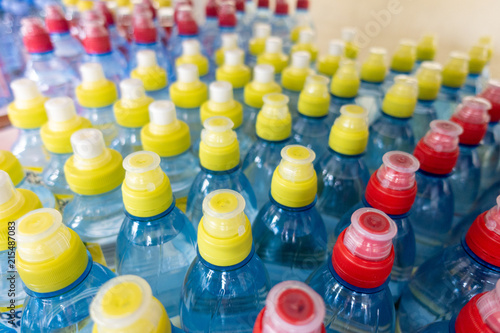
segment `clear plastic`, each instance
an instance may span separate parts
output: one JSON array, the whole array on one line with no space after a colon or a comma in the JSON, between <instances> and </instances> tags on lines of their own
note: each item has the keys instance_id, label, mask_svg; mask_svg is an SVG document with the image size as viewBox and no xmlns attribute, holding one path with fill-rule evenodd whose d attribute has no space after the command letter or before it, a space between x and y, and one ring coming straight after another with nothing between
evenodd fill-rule
<instances>
[{"instance_id":1,"label":"clear plastic","mask_svg":"<svg viewBox=\"0 0 500 333\"><path fill-rule=\"evenodd\" d=\"M298 72L304 71L308 69L310 65L311 57L309 53L305 51L297 51L292 54L290 58L290 66L291 70L300 71ZM289 103L288 103L290 111L292 118L295 118L299 115L297 110L299 97L301 90L297 91L288 89L284 87L282 89L282 93L289 97ZM283 87L283 78L281 83Z\"/></svg>"},{"instance_id":2,"label":"clear plastic","mask_svg":"<svg viewBox=\"0 0 500 333\"><path fill-rule=\"evenodd\" d=\"M283 51L285 54L289 54L292 46L292 43L290 37L291 32L294 26L294 22L292 17L288 14L280 14L274 13L271 21L272 29L272 35L281 38L283 42Z\"/></svg>"},{"instance_id":3,"label":"clear plastic","mask_svg":"<svg viewBox=\"0 0 500 333\"><path fill-rule=\"evenodd\" d=\"M40 134L40 128L34 129L23 129L19 131L19 134L11 149L12 153L16 156L27 171L27 178L30 183L35 183L39 182L39 175L43 168L47 166L49 157L47 151L44 149L42 140Z\"/></svg>"}]
</instances>

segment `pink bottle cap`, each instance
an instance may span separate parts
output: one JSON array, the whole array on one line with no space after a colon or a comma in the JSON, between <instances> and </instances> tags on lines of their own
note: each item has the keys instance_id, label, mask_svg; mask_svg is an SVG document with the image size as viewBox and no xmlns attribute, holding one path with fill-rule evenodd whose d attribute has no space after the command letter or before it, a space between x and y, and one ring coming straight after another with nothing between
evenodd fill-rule
<instances>
[{"instance_id":1,"label":"pink bottle cap","mask_svg":"<svg viewBox=\"0 0 500 333\"><path fill-rule=\"evenodd\" d=\"M235 4L230 2L226 2L221 5L221 6L218 13L218 17L219 27L230 28L236 27L237 23L236 10L234 5Z\"/></svg>"},{"instance_id":2,"label":"pink bottle cap","mask_svg":"<svg viewBox=\"0 0 500 333\"><path fill-rule=\"evenodd\" d=\"M175 13L174 16L178 29L179 35L187 36L194 35L198 34L198 26L194 18L193 14L192 7L188 5L181 5Z\"/></svg>"},{"instance_id":3,"label":"pink bottle cap","mask_svg":"<svg viewBox=\"0 0 500 333\"><path fill-rule=\"evenodd\" d=\"M485 90L477 96L484 98L490 102L492 107L489 111L490 118L490 122L500 122L500 81L492 79L493 80L489 80L488 84Z\"/></svg>"},{"instance_id":4,"label":"pink bottle cap","mask_svg":"<svg viewBox=\"0 0 500 333\"><path fill-rule=\"evenodd\" d=\"M487 293L479 298L476 305L483 320L490 329L496 333L500 333L500 280L498 280L495 289Z\"/></svg>"},{"instance_id":5,"label":"pink bottle cap","mask_svg":"<svg viewBox=\"0 0 500 333\"><path fill-rule=\"evenodd\" d=\"M472 145L478 145L486 133L490 118L487 111L491 109L491 103L485 98L468 96L463 99L461 104L457 108L455 112L450 119L452 121L460 125L463 129L463 133L460 135L459 140L461 144Z\"/></svg>"},{"instance_id":6,"label":"pink bottle cap","mask_svg":"<svg viewBox=\"0 0 500 333\"><path fill-rule=\"evenodd\" d=\"M430 123L430 129L423 138L423 142L432 149L437 152L450 152L456 150L458 146L459 140L458 138L461 133L462 135L463 129L459 125L450 121L442 120L435 120Z\"/></svg>"},{"instance_id":7,"label":"pink bottle cap","mask_svg":"<svg viewBox=\"0 0 500 333\"><path fill-rule=\"evenodd\" d=\"M208 1L205 8L206 17L215 18L219 17L218 16L218 5L216 0L208 0Z\"/></svg>"},{"instance_id":8,"label":"pink bottle cap","mask_svg":"<svg viewBox=\"0 0 500 333\"><path fill-rule=\"evenodd\" d=\"M288 0L277 0L276 3L275 10L275 14L280 15L288 15L289 11L289 5L287 1Z\"/></svg>"},{"instance_id":9,"label":"pink bottle cap","mask_svg":"<svg viewBox=\"0 0 500 333\"><path fill-rule=\"evenodd\" d=\"M85 22L83 26L83 35L82 42L87 54L103 54L111 52L111 46L109 34L108 30L100 23L96 21L91 21L89 22Z\"/></svg>"},{"instance_id":10,"label":"pink bottle cap","mask_svg":"<svg viewBox=\"0 0 500 333\"><path fill-rule=\"evenodd\" d=\"M116 24L114 18L113 14L108 7L104 1L96 1L94 5L95 10L101 13L101 14L105 19L107 27L108 26Z\"/></svg>"},{"instance_id":11,"label":"pink bottle cap","mask_svg":"<svg viewBox=\"0 0 500 333\"><path fill-rule=\"evenodd\" d=\"M33 17L29 17L21 19L21 33L23 38L23 42L28 53L43 53L48 52L53 50L53 46L48 33L40 19Z\"/></svg>"},{"instance_id":12,"label":"pink bottle cap","mask_svg":"<svg viewBox=\"0 0 500 333\"><path fill-rule=\"evenodd\" d=\"M239 12L245 12L245 0L237 0L235 1L236 11Z\"/></svg>"},{"instance_id":13,"label":"pink bottle cap","mask_svg":"<svg viewBox=\"0 0 500 333\"><path fill-rule=\"evenodd\" d=\"M155 43L157 39L157 31L154 24L153 18L149 12L140 11L138 12L134 12L132 17L133 21L133 34L135 42L141 44L148 44Z\"/></svg>"},{"instance_id":14,"label":"pink bottle cap","mask_svg":"<svg viewBox=\"0 0 500 333\"><path fill-rule=\"evenodd\" d=\"M86 24L91 22L105 26L107 29L107 24L105 16L99 11L93 9L84 12L80 14L80 24L84 26Z\"/></svg>"},{"instance_id":15,"label":"pink bottle cap","mask_svg":"<svg viewBox=\"0 0 500 333\"><path fill-rule=\"evenodd\" d=\"M70 27L65 17L62 8L58 5L54 4L50 4L45 7L45 23L49 33L65 33L69 32Z\"/></svg>"}]
</instances>

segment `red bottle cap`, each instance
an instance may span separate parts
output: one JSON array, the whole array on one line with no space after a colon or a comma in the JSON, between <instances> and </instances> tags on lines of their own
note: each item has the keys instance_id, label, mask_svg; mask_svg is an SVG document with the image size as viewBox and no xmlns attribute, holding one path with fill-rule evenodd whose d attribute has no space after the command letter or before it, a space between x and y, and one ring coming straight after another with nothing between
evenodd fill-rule
<instances>
[{"instance_id":1,"label":"red bottle cap","mask_svg":"<svg viewBox=\"0 0 500 333\"><path fill-rule=\"evenodd\" d=\"M45 24L50 34L51 33L67 33L70 29L69 24L65 17L62 8L58 5L54 4L50 4L45 7Z\"/></svg>"},{"instance_id":2,"label":"red bottle cap","mask_svg":"<svg viewBox=\"0 0 500 333\"><path fill-rule=\"evenodd\" d=\"M49 35L40 19L33 17L29 17L21 20L21 33L23 38L23 42L28 53L43 53L48 52L53 50L53 46L50 39Z\"/></svg>"},{"instance_id":3,"label":"red bottle cap","mask_svg":"<svg viewBox=\"0 0 500 333\"><path fill-rule=\"evenodd\" d=\"M209 0L207 3L205 10L206 15L207 19L208 17L213 18L217 18L218 10L218 5L216 0Z\"/></svg>"},{"instance_id":4,"label":"red bottle cap","mask_svg":"<svg viewBox=\"0 0 500 333\"><path fill-rule=\"evenodd\" d=\"M466 235L465 240L471 251L483 260L492 265L500 267L500 195L497 199L497 205L490 209L490 210L479 215L469 229Z\"/></svg>"},{"instance_id":5,"label":"red bottle cap","mask_svg":"<svg viewBox=\"0 0 500 333\"><path fill-rule=\"evenodd\" d=\"M392 240L397 234L397 227L393 220L381 211L371 208L361 208L354 212L351 218L351 225L341 233L334 246L332 256L332 264L335 271L341 279L354 286L359 288L370 289L379 287L384 284L391 272L395 255Z\"/></svg>"},{"instance_id":6,"label":"red bottle cap","mask_svg":"<svg viewBox=\"0 0 500 333\"><path fill-rule=\"evenodd\" d=\"M192 5L188 0L179 0L175 2L174 11L174 19L176 24L177 24L178 18L178 14L181 9L182 8L186 9L188 7L192 9L193 6Z\"/></svg>"},{"instance_id":7,"label":"red bottle cap","mask_svg":"<svg viewBox=\"0 0 500 333\"><path fill-rule=\"evenodd\" d=\"M269 8L269 0L258 0L258 2L257 7L260 8Z\"/></svg>"},{"instance_id":8,"label":"red bottle cap","mask_svg":"<svg viewBox=\"0 0 500 333\"><path fill-rule=\"evenodd\" d=\"M141 11L139 12L134 12L132 19L133 19L133 33L134 39L136 43L145 44L149 44L157 42L157 31L151 16L148 12Z\"/></svg>"},{"instance_id":9,"label":"red bottle cap","mask_svg":"<svg viewBox=\"0 0 500 333\"><path fill-rule=\"evenodd\" d=\"M198 34L198 26L193 16L192 7L187 5L184 5L179 8L174 17L176 21L179 35L185 36L189 36Z\"/></svg>"},{"instance_id":10,"label":"red bottle cap","mask_svg":"<svg viewBox=\"0 0 500 333\"><path fill-rule=\"evenodd\" d=\"M84 24L83 29L83 37L82 42L84 47L87 54L103 54L111 52L111 46L109 34L108 30L104 26L98 22L89 22Z\"/></svg>"},{"instance_id":11,"label":"red bottle cap","mask_svg":"<svg viewBox=\"0 0 500 333\"><path fill-rule=\"evenodd\" d=\"M244 12L245 10L245 0L236 0L235 4L236 8L236 11L239 12Z\"/></svg>"},{"instance_id":12,"label":"red bottle cap","mask_svg":"<svg viewBox=\"0 0 500 333\"><path fill-rule=\"evenodd\" d=\"M459 140L460 144L473 145L478 145L481 141L486 133L488 126L489 119L488 110L492 108L490 102L483 98L468 96L463 99L461 104L457 108L455 112L450 119L452 121L460 125L463 129L463 133L460 135Z\"/></svg>"},{"instance_id":13,"label":"red bottle cap","mask_svg":"<svg viewBox=\"0 0 500 333\"><path fill-rule=\"evenodd\" d=\"M483 98L487 100L491 103L491 108L489 111L490 118L490 122L496 123L500 121L500 81L496 80L489 80L486 89L478 95L478 96Z\"/></svg>"},{"instance_id":14,"label":"red bottle cap","mask_svg":"<svg viewBox=\"0 0 500 333\"><path fill-rule=\"evenodd\" d=\"M151 0L140 0L138 1L134 1L134 12L136 12L138 6L139 6L147 10L150 14L153 19L157 18L156 17L156 10Z\"/></svg>"},{"instance_id":15,"label":"red bottle cap","mask_svg":"<svg viewBox=\"0 0 500 333\"><path fill-rule=\"evenodd\" d=\"M420 163L420 169L433 174L444 175L450 173L453 169L457 161L459 154L459 150L458 145L459 141L458 137L464 131L459 125L450 121L440 120L435 120L430 123L430 129L427 133L418 143L413 153Z\"/></svg>"},{"instance_id":16,"label":"red bottle cap","mask_svg":"<svg viewBox=\"0 0 500 333\"><path fill-rule=\"evenodd\" d=\"M276 1L275 14L280 15L288 15L289 10L289 6L287 0L278 0Z\"/></svg>"},{"instance_id":17,"label":"red bottle cap","mask_svg":"<svg viewBox=\"0 0 500 333\"><path fill-rule=\"evenodd\" d=\"M417 191L417 185L415 179L415 173L419 168L419 161L413 156L405 152L393 151L384 154L382 166L371 176L365 192L365 199L369 205L386 213L392 215L400 215L408 212L413 204Z\"/></svg>"},{"instance_id":18,"label":"red bottle cap","mask_svg":"<svg viewBox=\"0 0 500 333\"><path fill-rule=\"evenodd\" d=\"M114 25L115 23L114 17L112 12L111 12L106 4L106 2L102 1L97 1L99 2L95 2L94 7L96 11L100 12L103 17L105 18L106 24L107 26Z\"/></svg>"},{"instance_id":19,"label":"red bottle cap","mask_svg":"<svg viewBox=\"0 0 500 333\"><path fill-rule=\"evenodd\" d=\"M106 19L102 13L94 9L83 12L83 13L80 14L80 24L83 26L88 23L93 23L98 24L104 26L107 30L107 24Z\"/></svg>"},{"instance_id":20,"label":"red bottle cap","mask_svg":"<svg viewBox=\"0 0 500 333\"><path fill-rule=\"evenodd\" d=\"M220 27L227 28L231 28L236 27L237 23L237 20L235 8L233 4L231 3L224 3L220 8L218 15L219 28Z\"/></svg>"},{"instance_id":21,"label":"red bottle cap","mask_svg":"<svg viewBox=\"0 0 500 333\"><path fill-rule=\"evenodd\" d=\"M297 3L296 8L302 10L308 10L309 8L309 0L298 0Z\"/></svg>"}]
</instances>

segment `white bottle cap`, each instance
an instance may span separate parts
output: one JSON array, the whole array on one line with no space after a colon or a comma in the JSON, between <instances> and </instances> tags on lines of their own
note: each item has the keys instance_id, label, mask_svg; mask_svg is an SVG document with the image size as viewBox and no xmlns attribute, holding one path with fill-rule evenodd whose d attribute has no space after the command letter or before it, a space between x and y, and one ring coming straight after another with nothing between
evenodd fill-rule
<instances>
[{"instance_id":1,"label":"white bottle cap","mask_svg":"<svg viewBox=\"0 0 500 333\"><path fill-rule=\"evenodd\" d=\"M128 78L130 79L125 79L120 82L120 91L122 100L135 100L143 98L146 96L145 89L141 80L133 78Z\"/></svg>"},{"instance_id":2,"label":"white bottle cap","mask_svg":"<svg viewBox=\"0 0 500 333\"><path fill-rule=\"evenodd\" d=\"M328 52L329 50L329 55L334 56L342 56L344 52L344 49L345 45L344 41L337 39L331 39L329 43L329 47Z\"/></svg>"},{"instance_id":3,"label":"white bottle cap","mask_svg":"<svg viewBox=\"0 0 500 333\"><path fill-rule=\"evenodd\" d=\"M16 189L12 181L7 172L0 170L0 205L1 205L7 202L16 195Z\"/></svg>"},{"instance_id":4,"label":"white bottle cap","mask_svg":"<svg viewBox=\"0 0 500 333\"><path fill-rule=\"evenodd\" d=\"M210 97L210 101L212 101L218 103L225 103L231 101L233 98L233 91L231 83L224 81L215 81L217 82L212 82L209 86Z\"/></svg>"},{"instance_id":5,"label":"white bottle cap","mask_svg":"<svg viewBox=\"0 0 500 333\"><path fill-rule=\"evenodd\" d=\"M299 43L302 44L309 44L313 42L314 40L314 33L312 29L301 29L299 33Z\"/></svg>"},{"instance_id":6,"label":"white bottle cap","mask_svg":"<svg viewBox=\"0 0 500 333\"><path fill-rule=\"evenodd\" d=\"M153 67L157 66L157 59L155 51L151 50L139 50L136 55L138 67L140 68L144 68Z\"/></svg>"},{"instance_id":7,"label":"white bottle cap","mask_svg":"<svg viewBox=\"0 0 500 333\"><path fill-rule=\"evenodd\" d=\"M225 51L224 56L224 64L230 66L237 66L243 64L244 53L243 50L239 49L232 49L234 50L229 50Z\"/></svg>"},{"instance_id":8,"label":"white bottle cap","mask_svg":"<svg viewBox=\"0 0 500 333\"><path fill-rule=\"evenodd\" d=\"M159 100L154 102L149 105L149 110L150 122L153 124L163 126L168 125L176 121L177 119L175 106L173 102L165 100Z\"/></svg>"},{"instance_id":9,"label":"white bottle cap","mask_svg":"<svg viewBox=\"0 0 500 333\"><path fill-rule=\"evenodd\" d=\"M194 56L200 54L200 45L198 41L193 39L188 40L184 41L183 40L182 45L183 55L188 56Z\"/></svg>"},{"instance_id":10,"label":"white bottle cap","mask_svg":"<svg viewBox=\"0 0 500 333\"><path fill-rule=\"evenodd\" d=\"M401 39L399 43L399 46L411 47L413 48L417 46L417 44L414 40L408 39L404 38L406 39Z\"/></svg>"},{"instance_id":11,"label":"white bottle cap","mask_svg":"<svg viewBox=\"0 0 500 333\"><path fill-rule=\"evenodd\" d=\"M74 154L78 156L79 158L84 160L88 159L92 159L102 155L105 151L105 144L102 133L96 129L89 128L80 130L72 134L70 139Z\"/></svg>"},{"instance_id":12,"label":"white bottle cap","mask_svg":"<svg viewBox=\"0 0 500 333\"><path fill-rule=\"evenodd\" d=\"M83 84L97 82L103 80L105 80L105 76L101 64L97 63L85 63L81 65L80 66L80 72Z\"/></svg>"},{"instance_id":13,"label":"white bottle cap","mask_svg":"<svg viewBox=\"0 0 500 333\"><path fill-rule=\"evenodd\" d=\"M341 36L342 40L349 42L352 42L354 39L356 35L356 28L352 27L343 27L341 31Z\"/></svg>"},{"instance_id":14,"label":"white bottle cap","mask_svg":"<svg viewBox=\"0 0 500 333\"><path fill-rule=\"evenodd\" d=\"M305 69L309 67L310 63L310 59L311 57L309 52L305 51L297 51L292 54L292 57L291 66L295 68Z\"/></svg>"},{"instance_id":15,"label":"white bottle cap","mask_svg":"<svg viewBox=\"0 0 500 333\"><path fill-rule=\"evenodd\" d=\"M272 36L266 39L265 52L271 54L282 53L282 48L283 42L281 38L279 37Z\"/></svg>"},{"instance_id":16,"label":"white bottle cap","mask_svg":"<svg viewBox=\"0 0 500 333\"><path fill-rule=\"evenodd\" d=\"M274 68L272 65L266 64L259 64L254 67L254 81L260 83L267 84L265 83L270 83L274 81Z\"/></svg>"},{"instance_id":17,"label":"white bottle cap","mask_svg":"<svg viewBox=\"0 0 500 333\"><path fill-rule=\"evenodd\" d=\"M23 78L12 81L11 86L10 84L14 97L14 101L28 101L42 96L35 82L29 79Z\"/></svg>"},{"instance_id":18,"label":"white bottle cap","mask_svg":"<svg viewBox=\"0 0 500 333\"><path fill-rule=\"evenodd\" d=\"M76 117L76 112L73 100L68 97L58 97L56 98L51 98L45 103L45 107L49 122L63 122L67 121Z\"/></svg>"},{"instance_id":19,"label":"white bottle cap","mask_svg":"<svg viewBox=\"0 0 500 333\"><path fill-rule=\"evenodd\" d=\"M256 38L266 38L270 36L271 32L271 27L269 24L265 23L255 23L253 27L253 37Z\"/></svg>"},{"instance_id":20,"label":"white bottle cap","mask_svg":"<svg viewBox=\"0 0 500 333\"><path fill-rule=\"evenodd\" d=\"M179 66L177 66L177 78L179 82L185 83L189 83L198 81L199 79L198 67L196 65L192 64L183 64Z\"/></svg>"},{"instance_id":21,"label":"white bottle cap","mask_svg":"<svg viewBox=\"0 0 500 333\"><path fill-rule=\"evenodd\" d=\"M222 48L225 49L234 49L238 48L238 35L234 33L224 33L226 34L222 34Z\"/></svg>"}]
</instances>

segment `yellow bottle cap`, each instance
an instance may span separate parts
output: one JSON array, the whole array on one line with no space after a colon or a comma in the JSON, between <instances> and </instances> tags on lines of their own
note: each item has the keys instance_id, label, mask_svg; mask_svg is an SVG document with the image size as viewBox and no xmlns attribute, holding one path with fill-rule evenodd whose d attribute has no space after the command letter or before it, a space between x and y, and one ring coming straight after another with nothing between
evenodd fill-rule
<instances>
[{"instance_id":1,"label":"yellow bottle cap","mask_svg":"<svg viewBox=\"0 0 500 333\"><path fill-rule=\"evenodd\" d=\"M387 64L386 56L387 52L386 49L377 47L370 48L370 49L368 58L364 61L361 67L361 80L368 82L379 83L384 81L387 71Z\"/></svg>"},{"instance_id":2,"label":"yellow bottle cap","mask_svg":"<svg viewBox=\"0 0 500 333\"><path fill-rule=\"evenodd\" d=\"M90 306L90 315L94 323L93 333L135 333L139 332L146 333L170 333L172 328L170 321L163 305L153 296L151 288L147 281L138 276L130 275L123 275L112 279L102 285L92 302Z\"/></svg>"},{"instance_id":3,"label":"yellow bottle cap","mask_svg":"<svg viewBox=\"0 0 500 333\"><path fill-rule=\"evenodd\" d=\"M280 85L274 81L274 70L273 66L266 64L262 64L254 66L254 76L253 81L247 84L244 89L244 100L245 104L250 106L254 108L262 108L263 104L264 104L263 99L264 96L271 93L280 93L281 89Z\"/></svg>"},{"instance_id":4,"label":"yellow bottle cap","mask_svg":"<svg viewBox=\"0 0 500 333\"><path fill-rule=\"evenodd\" d=\"M249 44L249 51L251 55L257 56L261 54L265 51L266 39L270 36L271 32L271 25L264 23L256 23L253 27L253 38L250 39Z\"/></svg>"},{"instance_id":5,"label":"yellow bottle cap","mask_svg":"<svg viewBox=\"0 0 500 333\"><path fill-rule=\"evenodd\" d=\"M282 48L282 39L278 37L270 37L266 39L265 49L264 53L260 54L257 58L257 64L267 64L273 66L275 73L280 74L287 65L289 57L283 53Z\"/></svg>"},{"instance_id":6,"label":"yellow bottle cap","mask_svg":"<svg viewBox=\"0 0 500 333\"><path fill-rule=\"evenodd\" d=\"M44 104L48 98L44 97L39 91L36 83L28 79L18 79L11 82L11 87L14 97L14 101L10 103L7 109L9 119L13 126L22 129L32 129L41 127L47 120L47 117Z\"/></svg>"},{"instance_id":7,"label":"yellow bottle cap","mask_svg":"<svg viewBox=\"0 0 500 333\"><path fill-rule=\"evenodd\" d=\"M25 175L24 169L19 161L11 152L4 150L0 150L0 169L6 172L9 176L15 187L24 179Z\"/></svg>"},{"instance_id":8,"label":"yellow bottle cap","mask_svg":"<svg viewBox=\"0 0 500 333\"><path fill-rule=\"evenodd\" d=\"M204 128L201 133L201 139L199 153L201 167L213 171L226 171L238 166L240 159L240 155L239 146L236 134L233 130L234 124L228 117L217 116L208 119L204 121Z\"/></svg>"},{"instance_id":9,"label":"yellow bottle cap","mask_svg":"<svg viewBox=\"0 0 500 333\"><path fill-rule=\"evenodd\" d=\"M346 59L341 62L339 69L336 72L332 79L330 88L330 92L334 95L341 98L351 98L357 95L360 84L360 80L356 65L354 61L350 59Z\"/></svg>"},{"instance_id":10,"label":"yellow bottle cap","mask_svg":"<svg viewBox=\"0 0 500 333\"><path fill-rule=\"evenodd\" d=\"M130 7L132 5L130 0L116 0L117 6L120 7Z\"/></svg>"},{"instance_id":11,"label":"yellow bottle cap","mask_svg":"<svg viewBox=\"0 0 500 333\"><path fill-rule=\"evenodd\" d=\"M94 1L88 0L79 0L77 4L77 8L79 12L83 12L85 11L92 10L94 6Z\"/></svg>"},{"instance_id":12,"label":"yellow bottle cap","mask_svg":"<svg viewBox=\"0 0 500 333\"><path fill-rule=\"evenodd\" d=\"M282 74L281 81L283 88L293 91L301 91L305 83L306 78L310 75L314 74L313 70L309 68L310 64L310 53L305 51L300 51L292 53L291 60L291 64L283 70Z\"/></svg>"},{"instance_id":13,"label":"yellow bottle cap","mask_svg":"<svg viewBox=\"0 0 500 333\"><path fill-rule=\"evenodd\" d=\"M198 248L200 256L206 261L214 265L224 267L236 265L244 260L250 254L252 247L252 235L250 223L244 212L245 206L245 202L241 194L231 190L224 189L214 191L208 194L203 201L203 217L199 223L198 232Z\"/></svg>"},{"instance_id":14,"label":"yellow bottle cap","mask_svg":"<svg viewBox=\"0 0 500 333\"><path fill-rule=\"evenodd\" d=\"M290 34L290 38L293 43L297 43L299 39L300 31L307 29L310 29L310 26L305 24L299 24L292 29Z\"/></svg>"},{"instance_id":15,"label":"yellow bottle cap","mask_svg":"<svg viewBox=\"0 0 500 333\"><path fill-rule=\"evenodd\" d=\"M488 61L488 47L484 45L480 44L475 44L469 51L469 74L480 74Z\"/></svg>"},{"instance_id":16,"label":"yellow bottle cap","mask_svg":"<svg viewBox=\"0 0 500 333\"><path fill-rule=\"evenodd\" d=\"M111 105L117 100L118 96L115 84L111 81L106 79L101 65L98 63L85 63L80 66L80 71L82 79L82 83L76 88L75 92L78 102L82 107L89 108L99 108Z\"/></svg>"},{"instance_id":17,"label":"yellow bottle cap","mask_svg":"<svg viewBox=\"0 0 500 333\"><path fill-rule=\"evenodd\" d=\"M442 85L448 87L454 88L458 88L462 87L465 83L467 78L468 72L468 66L469 58L467 54L455 51L450 54L448 61L443 68L442 75Z\"/></svg>"},{"instance_id":18,"label":"yellow bottle cap","mask_svg":"<svg viewBox=\"0 0 500 333\"><path fill-rule=\"evenodd\" d=\"M250 81L251 77L251 71L249 67L245 65L243 61L244 53L241 49L235 49L231 50L225 51L224 58L224 64L216 70L216 81L226 81L231 83L234 89L242 88Z\"/></svg>"},{"instance_id":19,"label":"yellow bottle cap","mask_svg":"<svg viewBox=\"0 0 500 333\"><path fill-rule=\"evenodd\" d=\"M345 43L342 40L334 39L329 42L328 54L319 57L317 64L317 68L318 72L331 78L334 75L338 68L344 52Z\"/></svg>"},{"instance_id":20,"label":"yellow bottle cap","mask_svg":"<svg viewBox=\"0 0 500 333\"><path fill-rule=\"evenodd\" d=\"M166 88L167 84L167 75L166 71L158 65L155 51L151 50L141 50L137 52L137 62L138 66L130 74L131 78L135 78L141 80L143 84L146 91L155 91L160 90Z\"/></svg>"},{"instance_id":21,"label":"yellow bottle cap","mask_svg":"<svg viewBox=\"0 0 500 333\"><path fill-rule=\"evenodd\" d=\"M329 140L329 147L333 150L344 155L358 155L364 152L366 148L369 136L368 119L368 114L362 107L355 105L343 105L340 110L340 116L335 121L330 133Z\"/></svg>"},{"instance_id":22,"label":"yellow bottle cap","mask_svg":"<svg viewBox=\"0 0 500 333\"><path fill-rule=\"evenodd\" d=\"M357 43L355 42L356 32L356 28L348 27L344 27L341 32L342 40L344 40L345 44L344 50L344 54L346 58L354 60L357 58L359 51L359 47Z\"/></svg>"},{"instance_id":23,"label":"yellow bottle cap","mask_svg":"<svg viewBox=\"0 0 500 333\"><path fill-rule=\"evenodd\" d=\"M322 117L328 115L330 102L330 95L328 87L329 80L327 77L320 75L311 75L306 80L304 88L299 96L298 105L298 111L303 115L311 117Z\"/></svg>"},{"instance_id":24,"label":"yellow bottle cap","mask_svg":"<svg viewBox=\"0 0 500 333\"><path fill-rule=\"evenodd\" d=\"M120 86L121 98L114 104L113 108L116 121L121 127L136 128L142 127L149 122L148 106L155 100L152 98L147 96L142 81L138 79L125 79L120 82Z\"/></svg>"},{"instance_id":25,"label":"yellow bottle cap","mask_svg":"<svg viewBox=\"0 0 500 333\"><path fill-rule=\"evenodd\" d=\"M432 61L435 56L437 48L437 37L433 34L424 34L420 39L417 45L416 52L416 59L419 61Z\"/></svg>"},{"instance_id":26,"label":"yellow bottle cap","mask_svg":"<svg viewBox=\"0 0 500 333\"><path fill-rule=\"evenodd\" d=\"M242 125L243 119L243 109L241 104L233 99L233 90L231 84L225 81L217 81L211 83L209 86L209 100L203 104L200 109L200 113L201 121L203 122L209 118L216 116L223 116L231 119L234 125L234 129L238 128Z\"/></svg>"},{"instance_id":27,"label":"yellow bottle cap","mask_svg":"<svg viewBox=\"0 0 500 333\"><path fill-rule=\"evenodd\" d=\"M123 167L126 171L125 178L122 187L123 200L126 211L133 216L142 217L150 217L155 216L164 212L170 207L173 201L172 191L169 179L160 167L160 158L156 153L148 151L141 151L130 154L123 160Z\"/></svg>"},{"instance_id":28,"label":"yellow bottle cap","mask_svg":"<svg viewBox=\"0 0 500 333\"><path fill-rule=\"evenodd\" d=\"M76 6L79 0L63 0L62 3L66 6Z\"/></svg>"},{"instance_id":29,"label":"yellow bottle cap","mask_svg":"<svg viewBox=\"0 0 500 333\"><path fill-rule=\"evenodd\" d=\"M184 64L176 67L177 76L177 81L170 86L170 96L176 107L185 108L196 108L200 107L202 103L206 101L208 97L208 90L206 85L199 80L199 75L197 66L192 64Z\"/></svg>"},{"instance_id":30,"label":"yellow bottle cap","mask_svg":"<svg viewBox=\"0 0 500 333\"><path fill-rule=\"evenodd\" d=\"M263 107L257 115L256 126L256 135L262 139L269 141L281 141L289 138L291 134L292 122L291 114L290 114L288 106L289 98L285 95L278 93L271 93L263 97L264 103Z\"/></svg>"},{"instance_id":31,"label":"yellow bottle cap","mask_svg":"<svg viewBox=\"0 0 500 333\"><path fill-rule=\"evenodd\" d=\"M309 53L311 57L312 62L316 61L318 51L317 47L313 44L314 40L314 33L312 29L302 29L299 34L299 39L297 44L293 45L291 51L292 53L300 51L305 51Z\"/></svg>"},{"instance_id":32,"label":"yellow bottle cap","mask_svg":"<svg viewBox=\"0 0 500 333\"><path fill-rule=\"evenodd\" d=\"M218 49L215 54L215 61L217 66L219 66L223 65L224 61L224 55L225 51L231 50L238 49L238 35L234 33L225 33L221 35L222 44L221 48Z\"/></svg>"},{"instance_id":33,"label":"yellow bottle cap","mask_svg":"<svg viewBox=\"0 0 500 333\"><path fill-rule=\"evenodd\" d=\"M493 37L490 35L483 35L485 36L481 36L478 41L478 44L483 45L487 47L488 55L488 63L491 59L493 54Z\"/></svg>"},{"instance_id":34,"label":"yellow bottle cap","mask_svg":"<svg viewBox=\"0 0 500 333\"><path fill-rule=\"evenodd\" d=\"M200 44L197 40L191 39L182 42L182 55L176 59L176 66L179 66L183 64L193 64L197 66L199 75L203 76L209 73L209 62L207 58L201 54L200 48Z\"/></svg>"},{"instance_id":35,"label":"yellow bottle cap","mask_svg":"<svg viewBox=\"0 0 500 333\"><path fill-rule=\"evenodd\" d=\"M17 234L16 267L25 286L36 293L45 293L54 292L67 287L76 281L83 273L87 267L88 259L87 250L77 234L62 223L61 213L54 209L48 208L41 208L24 215L18 222Z\"/></svg>"},{"instance_id":36,"label":"yellow bottle cap","mask_svg":"<svg viewBox=\"0 0 500 333\"><path fill-rule=\"evenodd\" d=\"M315 158L315 154L311 149L298 145L291 145L284 147L281 151L282 160L276 169L273 174L271 186L271 194L274 200L287 207L297 208L306 206L314 202L317 191L317 177L314 169L313 162Z\"/></svg>"},{"instance_id":37,"label":"yellow bottle cap","mask_svg":"<svg viewBox=\"0 0 500 333\"><path fill-rule=\"evenodd\" d=\"M418 81L418 99L421 100L428 101L435 100L438 96L441 85L442 79L441 74L442 68L440 64L436 62L426 61L421 64L416 74L416 77Z\"/></svg>"},{"instance_id":38,"label":"yellow bottle cap","mask_svg":"<svg viewBox=\"0 0 500 333\"><path fill-rule=\"evenodd\" d=\"M418 82L415 78L404 75L397 75L394 80L394 83L387 92L383 100L382 107L383 112L391 116L398 118L408 118L412 116L417 102L418 92Z\"/></svg>"},{"instance_id":39,"label":"yellow bottle cap","mask_svg":"<svg viewBox=\"0 0 500 333\"><path fill-rule=\"evenodd\" d=\"M43 125L40 131L41 137L45 147L50 152L60 154L67 154L72 152L70 138L73 133L81 129L92 127L91 122L83 117L77 116L73 100L68 97L59 97L48 100L45 104L45 106L49 121Z\"/></svg>"},{"instance_id":40,"label":"yellow bottle cap","mask_svg":"<svg viewBox=\"0 0 500 333\"><path fill-rule=\"evenodd\" d=\"M191 139L188 125L184 122L177 119L175 105L169 101L154 101L149 107L149 113L151 122L143 127L141 131L141 139L144 149L155 153L162 157L169 157L181 154L188 150L191 145Z\"/></svg>"},{"instance_id":41,"label":"yellow bottle cap","mask_svg":"<svg viewBox=\"0 0 500 333\"><path fill-rule=\"evenodd\" d=\"M414 41L406 39L401 40L397 49L392 58L391 65L391 70L403 73L407 73L411 72L414 66L416 59L416 45Z\"/></svg>"},{"instance_id":42,"label":"yellow bottle cap","mask_svg":"<svg viewBox=\"0 0 500 333\"><path fill-rule=\"evenodd\" d=\"M122 166L122 157L117 151L105 147L105 145L102 133L96 129L83 129L74 133L70 139L74 154L66 162L64 166L65 176L71 190L76 193L82 195L96 195L108 192L119 186L123 181L125 172Z\"/></svg>"}]
</instances>

